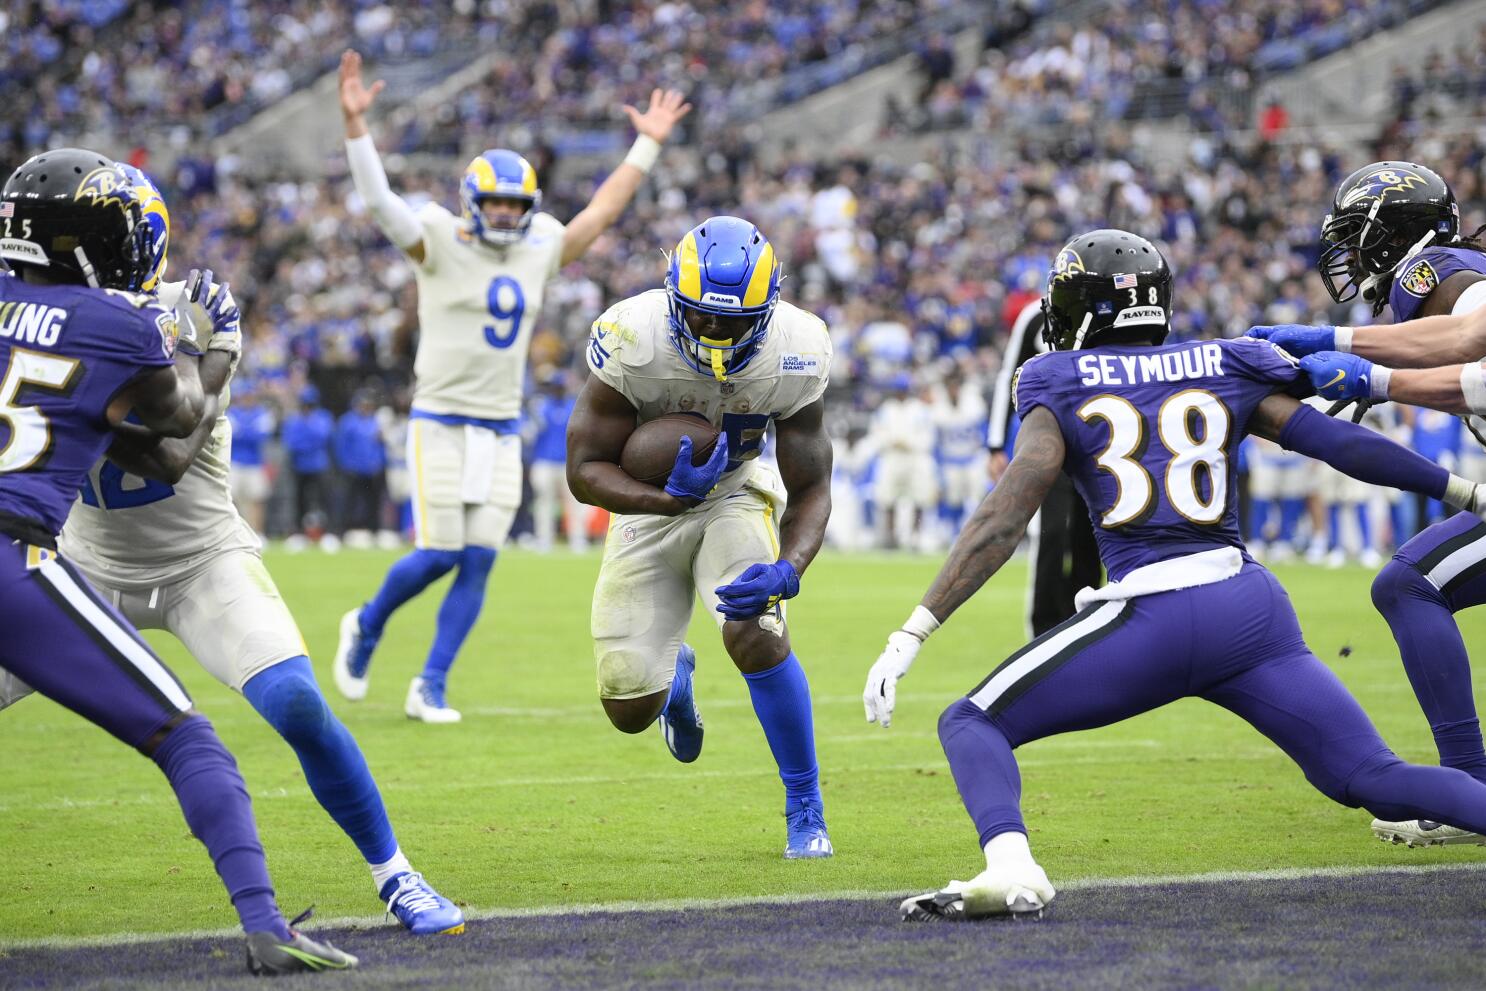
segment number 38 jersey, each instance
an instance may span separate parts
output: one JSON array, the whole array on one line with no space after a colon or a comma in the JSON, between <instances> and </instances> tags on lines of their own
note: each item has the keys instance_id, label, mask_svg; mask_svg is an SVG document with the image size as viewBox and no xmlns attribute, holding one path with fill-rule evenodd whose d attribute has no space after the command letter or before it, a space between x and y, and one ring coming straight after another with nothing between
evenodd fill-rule
<instances>
[{"instance_id":1,"label":"number 38 jersey","mask_svg":"<svg viewBox=\"0 0 1486 991\"><path fill-rule=\"evenodd\" d=\"M709 497L708 504L734 492L753 479L770 421L787 419L822 397L828 383L832 347L826 326L817 316L781 300L776 306L763 344L748 365L722 383L685 363L670 340L668 295L658 288L615 303L594 323L586 357L594 376L624 396L636 408L641 424L668 413L685 412L704 416L728 436L729 448L728 470Z\"/></svg>"},{"instance_id":2,"label":"number 38 jersey","mask_svg":"<svg viewBox=\"0 0 1486 991\"><path fill-rule=\"evenodd\" d=\"M61 534L62 553L120 588L153 588L206 567L214 554L237 549L257 551L260 540L236 510L230 491L231 427L225 411L230 394L224 389L222 407L212 427L212 434L180 480L173 485L129 474L103 457L90 469ZM162 284L158 302L172 308L178 306L184 282Z\"/></svg>"},{"instance_id":3,"label":"number 38 jersey","mask_svg":"<svg viewBox=\"0 0 1486 991\"><path fill-rule=\"evenodd\" d=\"M1039 405L1055 414L1066 445L1065 468L1090 511L1102 559L1113 581L1137 567L1222 546L1243 547L1237 517L1236 452L1253 411L1264 398L1277 391L1308 394L1307 381L1291 357L1266 341L1242 339L1189 343L1164 347L1114 346L1043 354L1023 364L1014 387L1014 401L1023 419Z\"/></svg>"},{"instance_id":4,"label":"number 38 jersey","mask_svg":"<svg viewBox=\"0 0 1486 991\"><path fill-rule=\"evenodd\" d=\"M565 226L549 214L537 213L524 238L508 246L493 247L468 236L460 219L438 204L428 204L418 214L423 226L424 261L415 267L419 299L420 336L415 361L414 408L432 413L495 420L515 419L520 416L527 354L547 283L560 269Z\"/></svg>"}]
</instances>

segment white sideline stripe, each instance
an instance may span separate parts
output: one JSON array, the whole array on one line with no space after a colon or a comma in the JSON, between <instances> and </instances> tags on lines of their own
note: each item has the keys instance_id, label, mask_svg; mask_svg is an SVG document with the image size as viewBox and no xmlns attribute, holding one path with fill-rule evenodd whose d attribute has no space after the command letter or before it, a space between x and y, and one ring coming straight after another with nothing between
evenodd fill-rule
<instances>
[{"instance_id":1,"label":"white sideline stripe","mask_svg":"<svg viewBox=\"0 0 1486 991\"><path fill-rule=\"evenodd\" d=\"M696 898L508 908L474 909L465 911L467 921L675 911L700 911L760 905L788 905L819 901L881 901L892 903L913 893L900 889L887 891L849 890L701 899ZM1444 872L1486 873L1486 860L1456 864L1380 866L1374 865L1278 868L1252 871L1217 871L1194 874L1146 875L1078 879L1056 884L1059 892L1216 883L1283 881L1315 878L1336 879L1392 874L1423 875ZM121 933L97 936L0 939L0 949L11 951L33 949L66 949L140 944L160 941L229 938L241 937L239 928L196 929L170 933ZM313 931L348 927L371 928L397 926L385 915L316 919Z\"/></svg>"},{"instance_id":2,"label":"white sideline stripe","mask_svg":"<svg viewBox=\"0 0 1486 991\"><path fill-rule=\"evenodd\" d=\"M39 565L40 575L68 601L94 629L98 631L180 711L189 710L193 705L172 674L109 615L97 606L90 596L75 583L70 574L52 557Z\"/></svg>"},{"instance_id":3,"label":"white sideline stripe","mask_svg":"<svg viewBox=\"0 0 1486 991\"><path fill-rule=\"evenodd\" d=\"M641 781L672 781L705 778L711 779L774 778L779 773L772 766L750 770L716 771L682 769L661 773L507 778L452 784L427 785L394 782L381 785L381 791L396 793L429 791L439 789L487 791L494 788L552 787L583 785L625 784ZM166 787L156 792L142 792L123 797L93 798L58 797L42 802L0 802L0 814L16 811L57 811L128 806L175 805L174 796ZM1200 753L1180 752L1144 759L1175 761L1185 764L1192 761L1242 761L1289 760L1281 750L1268 748L1245 752ZM1108 756L1026 758L1017 762L1020 768L1127 765L1129 760L1127 756ZM834 769L835 774L928 772L948 777L948 765L919 762L876 765L858 765ZM253 792L250 797L255 801L287 798L310 799L307 789L281 787Z\"/></svg>"}]
</instances>

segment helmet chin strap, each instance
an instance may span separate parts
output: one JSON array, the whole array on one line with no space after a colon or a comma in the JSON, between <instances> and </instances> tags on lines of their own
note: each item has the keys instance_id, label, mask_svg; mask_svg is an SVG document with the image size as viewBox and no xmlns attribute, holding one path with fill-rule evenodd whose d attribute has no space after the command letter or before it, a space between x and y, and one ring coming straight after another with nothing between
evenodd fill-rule
<instances>
[{"instance_id":1,"label":"helmet chin strap","mask_svg":"<svg viewBox=\"0 0 1486 991\"><path fill-rule=\"evenodd\" d=\"M704 336L698 338L699 342L709 350L711 369L717 382L727 382L727 376L723 356L723 349L732 347L733 341L712 339Z\"/></svg>"},{"instance_id":2,"label":"helmet chin strap","mask_svg":"<svg viewBox=\"0 0 1486 991\"><path fill-rule=\"evenodd\" d=\"M73 251L78 261L80 269L88 285L93 288L99 288L100 286L95 270L81 246L76 246Z\"/></svg>"},{"instance_id":3,"label":"helmet chin strap","mask_svg":"<svg viewBox=\"0 0 1486 991\"><path fill-rule=\"evenodd\" d=\"M1081 349L1082 345L1092 323L1093 315L1091 312L1086 312L1083 320L1077 332L1076 332L1072 349L1075 350Z\"/></svg>"}]
</instances>

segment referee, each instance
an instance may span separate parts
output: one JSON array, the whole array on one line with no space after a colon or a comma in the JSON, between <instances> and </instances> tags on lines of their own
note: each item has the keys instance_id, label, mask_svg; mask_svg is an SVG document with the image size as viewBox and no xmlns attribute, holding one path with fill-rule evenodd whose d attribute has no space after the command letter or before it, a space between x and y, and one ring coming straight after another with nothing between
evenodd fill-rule
<instances>
[{"instance_id":1,"label":"referee","mask_svg":"<svg viewBox=\"0 0 1486 991\"><path fill-rule=\"evenodd\" d=\"M1082 587L1102 585L1103 572L1089 514L1068 476L1063 473L1054 484L1029 528L1031 585L1027 619L1034 639L1075 614L1074 597ZM1013 410L1012 384L1016 370L1028 359L1046 350L1042 335L1044 324L1040 299L1034 299L1021 310L1015 321L1003 357L992 400L988 438L992 482L998 481L1009 460L1007 436Z\"/></svg>"}]
</instances>

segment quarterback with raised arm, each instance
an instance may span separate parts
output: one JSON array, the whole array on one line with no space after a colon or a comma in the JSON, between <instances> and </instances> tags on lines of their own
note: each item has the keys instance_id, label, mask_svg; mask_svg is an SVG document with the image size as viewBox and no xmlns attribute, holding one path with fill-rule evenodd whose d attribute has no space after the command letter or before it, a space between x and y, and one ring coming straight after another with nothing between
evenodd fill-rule
<instances>
[{"instance_id":1,"label":"quarterback with raised arm","mask_svg":"<svg viewBox=\"0 0 1486 991\"><path fill-rule=\"evenodd\" d=\"M546 286L562 266L583 256L598 236L618 219L658 158L661 146L690 108L679 92L655 90L646 111L623 107L639 136L628 154L598 188L588 205L566 225L541 210L542 195L534 168L514 150L488 149L470 162L459 183L460 215L432 202L416 212L391 189L364 119L384 83L362 84L360 56L348 50L340 65L340 97L350 171L358 193L382 230L413 262L418 290L420 330L408 438L408 464L413 476L415 549L392 566L375 596L343 617L335 666L336 687L350 700L365 698L372 655L391 613L443 575L457 572L439 611L434 639L421 675L413 679L404 704L408 717L435 723L457 722L461 714L446 701L446 677L482 606L489 574L522 499L522 459L519 429L528 351Z\"/></svg>"}]
</instances>

